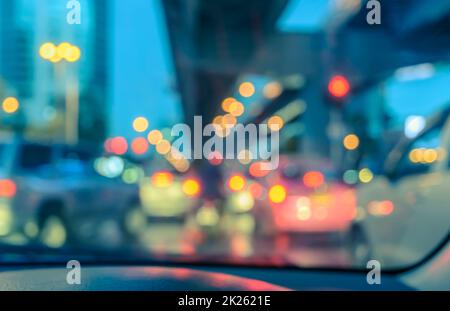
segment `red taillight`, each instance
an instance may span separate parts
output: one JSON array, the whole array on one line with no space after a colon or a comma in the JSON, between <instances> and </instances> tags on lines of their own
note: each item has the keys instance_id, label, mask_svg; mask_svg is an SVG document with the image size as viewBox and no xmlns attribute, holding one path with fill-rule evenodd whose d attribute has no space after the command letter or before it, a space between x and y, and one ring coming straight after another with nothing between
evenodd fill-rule
<instances>
[{"instance_id":1,"label":"red taillight","mask_svg":"<svg viewBox=\"0 0 450 311\"><path fill-rule=\"evenodd\" d=\"M17 189L16 185L13 181L8 179L3 179L5 180L0 180L0 197L2 197L11 198L15 196Z\"/></svg>"},{"instance_id":2,"label":"red taillight","mask_svg":"<svg viewBox=\"0 0 450 311\"><path fill-rule=\"evenodd\" d=\"M162 171L160 172L156 172L151 178L153 185L159 188L166 188L172 185L173 180L174 178L173 174L169 172Z\"/></svg>"},{"instance_id":3,"label":"red taillight","mask_svg":"<svg viewBox=\"0 0 450 311\"><path fill-rule=\"evenodd\" d=\"M334 97L338 98L342 98L346 96L350 91L350 84L348 80L343 76L333 76L328 85L328 90L330 94Z\"/></svg>"},{"instance_id":4,"label":"red taillight","mask_svg":"<svg viewBox=\"0 0 450 311\"><path fill-rule=\"evenodd\" d=\"M182 191L188 196L193 197L197 196L200 192L201 191L201 187L200 182L195 179L191 178L189 178L184 181L182 185Z\"/></svg>"},{"instance_id":5,"label":"red taillight","mask_svg":"<svg viewBox=\"0 0 450 311\"><path fill-rule=\"evenodd\" d=\"M278 184L271 187L268 194L269 198L272 203L281 203L285 201L287 195L287 191L285 187L281 185Z\"/></svg>"},{"instance_id":6,"label":"red taillight","mask_svg":"<svg viewBox=\"0 0 450 311\"><path fill-rule=\"evenodd\" d=\"M321 186L324 182L324 177L322 173L320 172L312 171L306 173L303 178L303 182L306 187L313 188L317 188Z\"/></svg>"}]
</instances>

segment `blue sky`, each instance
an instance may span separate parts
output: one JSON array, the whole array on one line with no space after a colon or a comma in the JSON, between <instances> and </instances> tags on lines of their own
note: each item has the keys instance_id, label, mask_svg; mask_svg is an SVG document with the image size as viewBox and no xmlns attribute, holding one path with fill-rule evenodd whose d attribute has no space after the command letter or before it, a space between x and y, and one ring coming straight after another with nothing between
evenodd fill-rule
<instances>
[{"instance_id":1,"label":"blue sky","mask_svg":"<svg viewBox=\"0 0 450 311\"><path fill-rule=\"evenodd\" d=\"M408 115L415 115L428 116L436 112L449 104L450 100L450 67L444 66L432 76L426 79L420 79L402 82L392 79L388 82L386 90L386 98L388 107L398 119L402 123Z\"/></svg>"},{"instance_id":2,"label":"blue sky","mask_svg":"<svg viewBox=\"0 0 450 311\"><path fill-rule=\"evenodd\" d=\"M330 11L330 0L291 0L286 9L283 13L278 23L278 27L283 31L290 32L312 32L320 30Z\"/></svg>"},{"instance_id":3,"label":"blue sky","mask_svg":"<svg viewBox=\"0 0 450 311\"><path fill-rule=\"evenodd\" d=\"M130 139L138 135L132 131L132 120L139 115L149 118L151 128L159 128L178 121L181 114L181 107L178 96L173 89L176 79L173 67L165 22L162 8L159 0L135 0L129 1L117 0L112 2L113 6L114 27L111 31L113 57L111 61L112 75L111 94L112 102L110 113L110 136L123 135ZM286 11L280 19L279 26L283 31L314 31L320 28L329 11L329 0L316 0L312 1L294 0L288 6Z\"/></svg>"},{"instance_id":4,"label":"blue sky","mask_svg":"<svg viewBox=\"0 0 450 311\"><path fill-rule=\"evenodd\" d=\"M112 103L110 114L110 135L123 135L129 138L137 136L132 129L132 120L139 115L149 118L151 128L159 128L178 120L181 112L178 96L174 90L175 78L163 12L159 1L138 0L126 1L113 1L114 27L109 33L113 36L111 49L114 53L111 62L112 73L111 94Z\"/></svg>"}]
</instances>

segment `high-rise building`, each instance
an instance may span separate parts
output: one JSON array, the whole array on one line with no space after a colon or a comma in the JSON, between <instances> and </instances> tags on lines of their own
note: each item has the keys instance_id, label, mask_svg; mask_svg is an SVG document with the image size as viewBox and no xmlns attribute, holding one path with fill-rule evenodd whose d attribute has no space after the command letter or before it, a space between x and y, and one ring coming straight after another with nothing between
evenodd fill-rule
<instances>
[{"instance_id":1,"label":"high-rise building","mask_svg":"<svg viewBox=\"0 0 450 311\"><path fill-rule=\"evenodd\" d=\"M63 130L67 122L66 103L68 96L75 96L77 107L73 110L77 115L74 120L78 119L77 130L80 139L99 141L104 138L107 94L107 61L108 57L107 43L108 10L104 0L89 1L79 0L81 7L81 25L67 23L67 14L66 1L42 0L38 1L16 0L0 0L0 96L17 96L21 103L21 113L25 113L27 132L32 135L37 134L53 138L63 138ZM81 59L75 63L61 62L53 63L39 57L39 49L42 43L51 42L57 45L63 42L68 42L79 47L81 51Z\"/></svg>"}]
</instances>

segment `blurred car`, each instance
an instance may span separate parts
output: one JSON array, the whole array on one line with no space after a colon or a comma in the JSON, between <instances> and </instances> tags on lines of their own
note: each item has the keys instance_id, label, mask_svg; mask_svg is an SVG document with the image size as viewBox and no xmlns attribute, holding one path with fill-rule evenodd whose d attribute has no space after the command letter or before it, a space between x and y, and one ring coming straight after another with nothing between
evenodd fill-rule
<instances>
[{"instance_id":1,"label":"blurred car","mask_svg":"<svg viewBox=\"0 0 450 311\"><path fill-rule=\"evenodd\" d=\"M126 185L117 179L109 178L102 176L95 171L93 163L94 155L88 149L60 144L46 144L15 139L8 139L0 141L0 235L4 236L19 232L48 246L58 247L68 243L74 243L81 237L90 236L98 234L99 225L112 221L127 235L126 220L128 213L139 206L139 200L137 188L131 185Z\"/></svg>"},{"instance_id":2,"label":"blurred car","mask_svg":"<svg viewBox=\"0 0 450 311\"><path fill-rule=\"evenodd\" d=\"M267 176L268 200L272 211L274 227L277 233L293 234L298 233L346 233L350 231L356 212L356 198L354 189L338 179L329 164L313 161L284 158L277 169L271 174Z\"/></svg>"},{"instance_id":3,"label":"blurred car","mask_svg":"<svg viewBox=\"0 0 450 311\"><path fill-rule=\"evenodd\" d=\"M157 170L149 177L143 179L140 183L140 196L145 217L163 220L173 220L184 221L195 203L202 190L201 182L197 177L191 174L181 175L183 174L176 174L167 170Z\"/></svg>"},{"instance_id":4,"label":"blurred car","mask_svg":"<svg viewBox=\"0 0 450 311\"><path fill-rule=\"evenodd\" d=\"M450 149L450 109L448 108L426 120L426 127L412 139L404 137L390 153L385 164L385 173L374 178L370 183L359 186L357 190L358 205L364 208L365 217L361 217L359 224L367 237L367 243L366 248L370 248L374 258L380 258L386 263L402 264L402 258L409 259L404 264L419 260L429 253L442 238L450 233L450 211L449 207L450 195L450 164L448 156Z\"/></svg>"}]
</instances>

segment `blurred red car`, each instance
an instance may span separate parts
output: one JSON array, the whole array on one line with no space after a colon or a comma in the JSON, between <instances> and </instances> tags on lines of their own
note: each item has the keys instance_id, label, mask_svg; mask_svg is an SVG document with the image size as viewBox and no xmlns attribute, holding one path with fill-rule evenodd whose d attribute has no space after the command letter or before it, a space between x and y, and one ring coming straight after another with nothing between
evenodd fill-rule
<instances>
[{"instance_id":1,"label":"blurred red car","mask_svg":"<svg viewBox=\"0 0 450 311\"><path fill-rule=\"evenodd\" d=\"M272 211L274 228L278 232L304 232L315 233L338 232L347 232L351 227L353 220L356 216L356 199L355 190L343 182L339 180L329 164L315 161L285 159L281 159L279 167L267 177L268 199Z\"/></svg>"}]
</instances>

